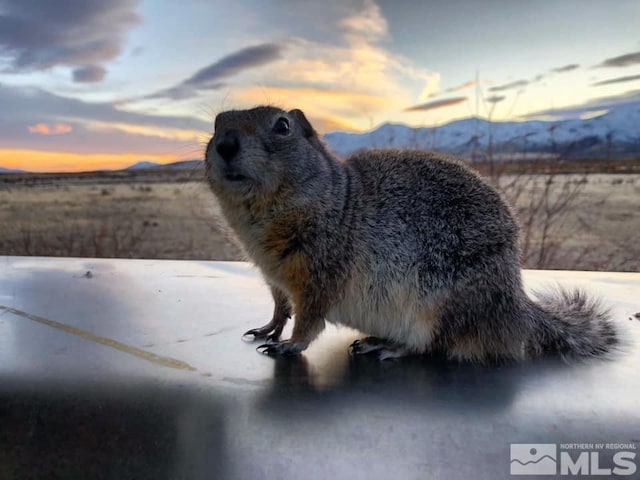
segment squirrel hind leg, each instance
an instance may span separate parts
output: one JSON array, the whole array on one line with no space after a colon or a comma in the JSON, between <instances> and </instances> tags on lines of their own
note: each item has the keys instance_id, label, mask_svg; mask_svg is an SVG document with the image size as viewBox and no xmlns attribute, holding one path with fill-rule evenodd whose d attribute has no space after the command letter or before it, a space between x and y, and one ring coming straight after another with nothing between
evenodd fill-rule
<instances>
[{"instance_id":1,"label":"squirrel hind leg","mask_svg":"<svg viewBox=\"0 0 640 480\"><path fill-rule=\"evenodd\" d=\"M354 355L363 355L375 353L379 360L384 360L403 357L411 354L410 349L403 345L373 336L355 340L350 346L350 352Z\"/></svg>"}]
</instances>

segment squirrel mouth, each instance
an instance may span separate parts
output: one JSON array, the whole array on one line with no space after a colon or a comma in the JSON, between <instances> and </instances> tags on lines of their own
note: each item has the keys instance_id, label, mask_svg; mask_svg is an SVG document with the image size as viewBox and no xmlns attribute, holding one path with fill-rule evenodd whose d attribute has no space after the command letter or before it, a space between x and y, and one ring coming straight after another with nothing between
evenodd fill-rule
<instances>
[{"instance_id":1,"label":"squirrel mouth","mask_svg":"<svg viewBox=\"0 0 640 480\"><path fill-rule=\"evenodd\" d=\"M243 181L247 179L248 178L244 175L234 172L225 172L224 174L224 178L229 181L234 182Z\"/></svg>"}]
</instances>

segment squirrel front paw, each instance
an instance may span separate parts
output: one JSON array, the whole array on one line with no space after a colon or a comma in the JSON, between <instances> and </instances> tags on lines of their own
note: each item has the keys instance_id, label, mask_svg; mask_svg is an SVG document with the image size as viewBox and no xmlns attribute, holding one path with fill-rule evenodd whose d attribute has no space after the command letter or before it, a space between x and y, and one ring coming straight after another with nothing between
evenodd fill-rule
<instances>
[{"instance_id":1,"label":"squirrel front paw","mask_svg":"<svg viewBox=\"0 0 640 480\"><path fill-rule=\"evenodd\" d=\"M284 340L286 341L263 344L257 347L256 350L260 353L267 355L283 355L287 356L298 355L308 346L302 343L291 342L290 340Z\"/></svg>"},{"instance_id":2,"label":"squirrel front paw","mask_svg":"<svg viewBox=\"0 0 640 480\"><path fill-rule=\"evenodd\" d=\"M276 328L270 325L265 325L264 327L256 328L250 330L246 332L242 335L242 339L249 342L261 339L265 339L269 342L278 342L280 338L281 329Z\"/></svg>"}]
</instances>

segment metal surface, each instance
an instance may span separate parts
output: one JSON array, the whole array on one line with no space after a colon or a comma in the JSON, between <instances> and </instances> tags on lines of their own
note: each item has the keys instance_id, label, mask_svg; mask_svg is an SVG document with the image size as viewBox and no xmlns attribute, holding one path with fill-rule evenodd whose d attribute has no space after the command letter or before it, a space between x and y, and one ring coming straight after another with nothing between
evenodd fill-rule
<instances>
[{"instance_id":1,"label":"metal surface","mask_svg":"<svg viewBox=\"0 0 640 480\"><path fill-rule=\"evenodd\" d=\"M272 315L270 295L256 271L244 263L0 257L0 478L367 478L510 478L510 443L634 443L640 447L640 350L640 321L632 316L640 310L640 274L530 271L524 273L528 288L544 288L546 284L579 285L606 298L631 345L616 358L567 365L552 357L525 364L493 365L456 364L432 357L380 362L372 358L350 358L347 347L360 333L344 328L329 327L301 358L271 358L255 353L255 344L240 341L244 330L264 324ZM613 452L603 453L599 465L611 464Z\"/></svg>"}]
</instances>

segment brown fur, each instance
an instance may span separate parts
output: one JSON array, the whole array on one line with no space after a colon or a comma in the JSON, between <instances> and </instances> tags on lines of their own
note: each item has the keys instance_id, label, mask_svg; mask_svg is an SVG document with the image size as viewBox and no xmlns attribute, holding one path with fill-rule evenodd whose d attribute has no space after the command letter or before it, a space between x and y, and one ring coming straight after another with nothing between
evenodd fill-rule
<instances>
[{"instance_id":1,"label":"brown fur","mask_svg":"<svg viewBox=\"0 0 640 480\"><path fill-rule=\"evenodd\" d=\"M501 194L461 162L436 153L413 150L365 150L343 161L329 153L301 110L285 111L271 107L259 107L249 110L223 112L216 117L216 133L207 146L206 165L209 182L230 225L272 289L276 305L271 323L247 333L273 341L263 347L267 353L298 354L315 339L327 321L347 325L384 340L369 338L354 344L353 353L378 352L380 359L435 350L463 359L519 359L553 349L563 355L591 356L609 352L620 340L606 310L577 291L535 303L527 297L521 282L517 221ZM293 307L296 319L291 340L276 342Z\"/></svg>"}]
</instances>

